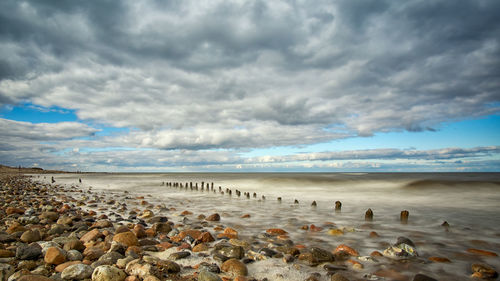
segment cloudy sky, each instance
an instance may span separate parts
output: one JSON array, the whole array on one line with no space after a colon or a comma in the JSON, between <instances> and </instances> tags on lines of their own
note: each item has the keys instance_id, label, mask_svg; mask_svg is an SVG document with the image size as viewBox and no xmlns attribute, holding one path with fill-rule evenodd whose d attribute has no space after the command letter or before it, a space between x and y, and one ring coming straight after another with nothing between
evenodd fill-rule
<instances>
[{"instance_id":1,"label":"cloudy sky","mask_svg":"<svg viewBox=\"0 0 500 281\"><path fill-rule=\"evenodd\" d=\"M427 0L391 1L376 0L292 1L162 1L158 0L102 1L40 1L2 0L0 6L0 164L35 166L53 169L99 171L500 171L500 0Z\"/></svg>"}]
</instances>

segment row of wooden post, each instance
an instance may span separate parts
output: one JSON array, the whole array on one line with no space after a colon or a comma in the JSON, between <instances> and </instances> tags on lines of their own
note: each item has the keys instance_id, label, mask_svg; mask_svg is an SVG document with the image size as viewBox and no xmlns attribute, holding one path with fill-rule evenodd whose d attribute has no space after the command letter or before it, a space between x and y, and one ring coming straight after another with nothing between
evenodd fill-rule
<instances>
[{"instance_id":1,"label":"row of wooden post","mask_svg":"<svg viewBox=\"0 0 500 281\"><path fill-rule=\"evenodd\" d=\"M199 190L198 183L189 182L189 183L186 182L185 184L176 182L162 182L161 186L165 186L177 188L181 188L193 190ZM204 182L201 182L201 191L205 191L204 190L216 192L214 188L214 183L209 184ZM403 210L400 214L400 222L406 224L408 221L409 215L409 211ZM365 213L365 221L373 221L374 214L370 207ZM335 212L340 212L342 208L342 203L339 201L335 201ZM232 196L232 190L226 187L225 193ZM246 198L250 199L250 192L244 192L243 194ZM236 196L240 197L242 192L236 189L235 192ZM220 194L225 194L220 185L218 188ZM316 207L317 205L316 201L313 201L311 205L312 207ZM281 203L282 199L281 197L277 197L277 201ZM293 204L299 204L299 200L295 199ZM257 198L257 193L253 192L253 198ZM261 196L263 201L267 198L263 195Z\"/></svg>"}]
</instances>

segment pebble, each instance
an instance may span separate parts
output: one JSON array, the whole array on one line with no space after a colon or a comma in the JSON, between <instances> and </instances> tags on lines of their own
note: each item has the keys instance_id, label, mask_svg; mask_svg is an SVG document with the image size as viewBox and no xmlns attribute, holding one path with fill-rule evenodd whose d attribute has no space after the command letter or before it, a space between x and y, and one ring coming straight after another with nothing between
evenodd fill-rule
<instances>
[{"instance_id":1,"label":"pebble","mask_svg":"<svg viewBox=\"0 0 500 281\"><path fill-rule=\"evenodd\" d=\"M204 270L202 270L198 275L198 276L197 280L200 281L222 281L222 280L217 274Z\"/></svg>"},{"instance_id":2,"label":"pebble","mask_svg":"<svg viewBox=\"0 0 500 281\"><path fill-rule=\"evenodd\" d=\"M28 245L24 244L17 247L16 252L16 258L22 260L34 260L39 258L42 254L42 249L39 245L35 243L32 243Z\"/></svg>"},{"instance_id":3,"label":"pebble","mask_svg":"<svg viewBox=\"0 0 500 281\"><path fill-rule=\"evenodd\" d=\"M134 246L138 245L138 240L134 233L130 232L124 232L116 234L115 234L113 238L113 241L129 246Z\"/></svg>"},{"instance_id":4,"label":"pebble","mask_svg":"<svg viewBox=\"0 0 500 281\"><path fill-rule=\"evenodd\" d=\"M191 255L191 253L187 251L180 251L182 252L177 252L170 254L169 259L172 260L177 260L185 258Z\"/></svg>"},{"instance_id":5,"label":"pebble","mask_svg":"<svg viewBox=\"0 0 500 281\"><path fill-rule=\"evenodd\" d=\"M225 272L231 273L236 276L240 275L245 276L249 275L248 274L248 270L245 264L244 264L240 261L236 259L232 258L224 262L221 266L221 270Z\"/></svg>"},{"instance_id":6,"label":"pebble","mask_svg":"<svg viewBox=\"0 0 500 281\"><path fill-rule=\"evenodd\" d=\"M332 275L330 280L333 281L349 281L349 279L348 279L341 274L340 273L336 273Z\"/></svg>"},{"instance_id":7,"label":"pebble","mask_svg":"<svg viewBox=\"0 0 500 281\"><path fill-rule=\"evenodd\" d=\"M66 260L66 253L61 249L57 247L49 247L46 252L45 254L44 261L48 264L58 265L65 262Z\"/></svg>"},{"instance_id":8,"label":"pebble","mask_svg":"<svg viewBox=\"0 0 500 281\"><path fill-rule=\"evenodd\" d=\"M484 279L496 279L498 276L498 272L491 266L487 264L486 264L475 263L471 265L472 273L471 277L475 278Z\"/></svg>"},{"instance_id":9,"label":"pebble","mask_svg":"<svg viewBox=\"0 0 500 281\"><path fill-rule=\"evenodd\" d=\"M107 265L103 265L95 268L91 276L92 280L93 281L122 281L127 277L126 273L122 270L113 266Z\"/></svg>"},{"instance_id":10,"label":"pebble","mask_svg":"<svg viewBox=\"0 0 500 281\"><path fill-rule=\"evenodd\" d=\"M93 272L93 268L89 265L83 264L78 264L70 265L61 272L61 278L67 280L80 280L85 279L91 277L91 276Z\"/></svg>"}]
</instances>

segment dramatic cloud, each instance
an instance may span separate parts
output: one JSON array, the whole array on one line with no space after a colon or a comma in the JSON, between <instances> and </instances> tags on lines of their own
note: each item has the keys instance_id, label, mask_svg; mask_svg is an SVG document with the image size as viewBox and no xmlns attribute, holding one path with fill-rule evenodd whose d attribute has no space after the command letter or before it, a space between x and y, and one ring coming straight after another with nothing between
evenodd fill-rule
<instances>
[{"instance_id":1,"label":"dramatic cloud","mask_svg":"<svg viewBox=\"0 0 500 281\"><path fill-rule=\"evenodd\" d=\"M129 128L130 132L116 139L95 138L85 143L86 147L104 147L111 144L115 147L172 151L222 149L235 153L242 149L284 146L299 146L358 136L369 136L378 132L435 130L444 122L475 118L498 113L500 96L500 2L492 0L332 1L208 1L26 1L4 0L0 5L0 105L14 105L25 102L49 108L54 106L74 110L80 122L102 126ZM97 131L87 125L71 123L52 125L14 124L2 119L1 135L41 141L65 139L59 148L68 146L68 139L91 135ZM4 141L2 147L13 145Z\"/></svg>"}]
</instances>

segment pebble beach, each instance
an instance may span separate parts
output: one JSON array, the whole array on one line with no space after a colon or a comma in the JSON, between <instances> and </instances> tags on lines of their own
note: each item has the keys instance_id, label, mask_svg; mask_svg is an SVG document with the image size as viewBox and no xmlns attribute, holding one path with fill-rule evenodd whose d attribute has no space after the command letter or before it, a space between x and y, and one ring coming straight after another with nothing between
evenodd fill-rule
<instances>
[{"instance_id":1,"label":"pebble beach","mask_svg":"<svg viewBox=\"0 0 500 281\"><path fill-rule=\"evenodd\" d=\"M126 191L110 193L79 186L77 181L73 185L42 182L38 177L7 174L1 177L0 215L2 220L0 231L0 281L18 281L85 280L101 281L172 280L372 280L495 280L498 276L497 271L499 244L474 238L473 245L451 256L422 250L432 243L432 237L422 237L417 234L413 237L395 235L382 237L378 229L370 223L373 216L367 209L365 223L347 227L338 225L332 221L315 221L292 228L275 225L245 231L245 222L252 219L252 212L237 214L220 211L201 212L187 208L180 199L170 204L162 204L147 194L132 194ZM175 182L160 182L168 189L183 189L187 192L210 192L243 197L257 197L257 195L200 183L191 184ZM371 240L379 248L368 251L359 247L350 232L362 233L362 239ZM462 270L454 274L440 270L439 264L457 264ZM323 237L334 237L338 243L333 247L329 244L320 244ZM295 233L310 234L311 240L295 238ZM439 229L444 233L450 232L448 223L443 222ZM401 224L407 223L409 214L401 212ZM306 203L315 208L315 201ZM259 200L279 200L263 197Z\"/></svg>"}]
</instances>

